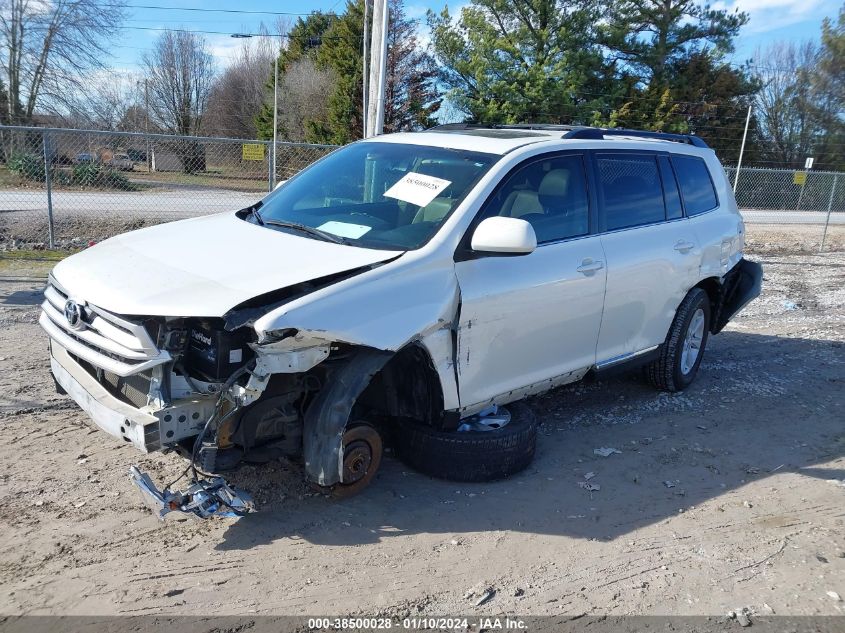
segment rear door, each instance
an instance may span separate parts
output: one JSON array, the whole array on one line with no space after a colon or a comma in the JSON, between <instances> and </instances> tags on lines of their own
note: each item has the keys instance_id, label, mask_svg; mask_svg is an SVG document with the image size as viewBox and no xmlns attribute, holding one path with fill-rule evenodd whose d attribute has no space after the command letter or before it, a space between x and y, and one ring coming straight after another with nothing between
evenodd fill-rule
<instances>
[{"instance_id":1,"label":"rear door","mask_svg":"<svg viewBox=\"0 0 845 633\"><path fill-rule=\"evenodd\" d=\"M684 216L677 185L667 155L659 152L616 151L593 153L593 165L599 204L599 223L607 267L607 288L597 348L597 365L612 364L650 349L663 342L678 306L687 292L698 281L700 248L694 231Z\"/></svg>"},{"instance_id":2,"label":"rear door","mask_svg":"<svg viewBox=\"0 0 845 633\"><path fill-rule=\"evenodd\" d=\"M709 165L705 159L697 156L674 154L671 159L677 179L686 214L702 248L701 263L701 277L721 277L740 260L742 254L744 226L733 199L733 195L723 171L714 158Z\"/></svg>"}]
</instances>

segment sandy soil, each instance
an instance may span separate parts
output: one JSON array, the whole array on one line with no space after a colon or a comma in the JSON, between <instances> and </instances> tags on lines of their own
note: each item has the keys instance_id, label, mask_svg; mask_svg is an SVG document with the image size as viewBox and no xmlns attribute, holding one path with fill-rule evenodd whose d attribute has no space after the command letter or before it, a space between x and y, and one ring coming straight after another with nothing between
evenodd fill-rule
<instances>
[{"instance_id":1,"label":"sandy soil","mask_svg":"<svg viewBox=\"0 0 845 633\"><path fill-rule=\"evenodd\" d=\"M308 492L297 463L277 462L264 467L244 467L230 479L256 494L260 512L241 520L157 521L141 503L126 474L134 462L161 481L177 474L184 464L176 455L142 455L90 427L70 401L55 394L47 370L46 341L36 322L41 282L17 272L0 280L0 464L0 614L419 614L714 614L745 607L757 614L843 614L845 591L845 390L845 252L821 256L771 253L755 256L765 264L765 294L711 342L697 382L681 395L658 394L634 375L563 388L529 401L544 424L534 466L508 481L481 485L455 484L426 478L388 457L374 486L361 496L338 503ZM579 485L590 472L601 489L589 492ZM622 452L600 458L593 450L609 446ZM481 607L474 604L489 590L496 593Z\"/></svg>"}]
</instances>

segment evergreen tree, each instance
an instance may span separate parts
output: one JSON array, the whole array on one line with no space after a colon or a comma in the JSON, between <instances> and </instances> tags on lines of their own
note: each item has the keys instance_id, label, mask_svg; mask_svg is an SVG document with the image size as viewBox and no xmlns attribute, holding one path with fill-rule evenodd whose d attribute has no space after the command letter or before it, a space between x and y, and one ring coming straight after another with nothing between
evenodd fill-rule
<instances>
[{"instance_id":1,"label":"evergreen tree","mask_svg":"<svg viewBox=\"0 0 845 633\"><path fill-rule=\"evenodd\" d=\"M840 170L845 169L845 104L845 4L842 5L835 25L831 19L825 19L822 26L821 43L817 65L810 74L811 95L815 117L823 133L816 141L815 150L820 168Z\"/></svg>"},{"instance_id":2,"label":"evergreen tree","mask_svg":"<svg viewBox=\"0 0 845 633\"><path fill-rule=\"evenodd\" d=\"M434 54L441 67L441 80L450 87L449 98L473 120L488 122L581 122L595 106L604 85L601 54L596 41L595 26L601 14L597 0L536 0L530 3L519 0L472 0L472 4L462 10L456 21L446 8L439 15L428 12Z\"/></svg>"},{"instance_id":3,"label":"evergreen tree","mask_svg":"<svg viewBox=\"0 0 845 633\"><path fill-rule=\"evenodd\" d=\"M621 61L626 72L633 74L642 84L652 86L658 90L672 87L677 77L676 68L692 55L709 53L712 59L717 60L734 51L733 41L750 17L738 11L715 10L697 0L622 0L614 3L607 15L607 19L600 29L600 42L610 50L612 59Z\"/></svg>"}]
</instances>

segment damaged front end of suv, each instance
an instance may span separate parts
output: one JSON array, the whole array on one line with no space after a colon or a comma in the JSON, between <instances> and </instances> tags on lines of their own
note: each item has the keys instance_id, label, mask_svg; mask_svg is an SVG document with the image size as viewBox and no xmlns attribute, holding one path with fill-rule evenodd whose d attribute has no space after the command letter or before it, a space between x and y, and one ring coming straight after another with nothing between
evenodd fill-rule
<instances>
[{"instance_id":1,"label":"damaged front end of suv","mask_svg":"<svg viewBox=\"0 0 845 633\"><path fill-rule=\"evenodd\" d=\"M223 479L208 474L229 471L245 458L260 462L282 456L304 460L308 480L340 495L352 494L370 483L381 457L382 443L374 421L355 405L374 377L394 355L389 351L344 343L288 327L258 334L254 321L291 300L373 267L369 267L246 302L218 318L124 317L75 299L52 276L47 287L40 322L50 337L51 369L59 390L72 396L99 428L145 452L174 450L189 459L190 486L185 492L160 491L148 477L133 467L132 478L160 517L174 509L204 517L215 514L238 515L250 510L249 496L228 486Z\"/></svg>"}]
</instances>

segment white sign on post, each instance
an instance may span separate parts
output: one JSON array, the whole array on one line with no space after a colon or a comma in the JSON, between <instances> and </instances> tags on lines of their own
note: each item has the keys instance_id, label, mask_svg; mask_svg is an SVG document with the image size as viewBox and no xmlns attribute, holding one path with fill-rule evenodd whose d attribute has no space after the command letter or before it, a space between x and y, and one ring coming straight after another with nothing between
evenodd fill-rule
<instances>
[{"instance_id":1,"label":"white sign on post","mask_svg":"<svg viewBox=\"0 0 845 633\"><path fill-rule=\"evenodd\" d=\"M810 169L811 169L813 165L814 159L813 157L807 157L805 161L805 165L804 168L809 170Z\"/></svg>"}]
</instances>

